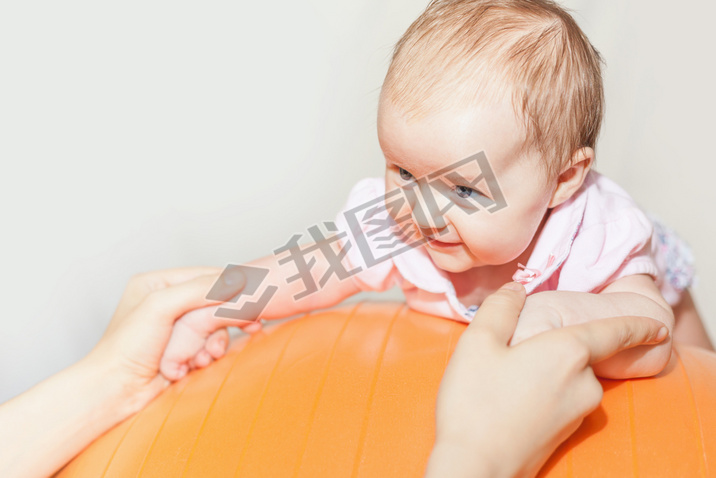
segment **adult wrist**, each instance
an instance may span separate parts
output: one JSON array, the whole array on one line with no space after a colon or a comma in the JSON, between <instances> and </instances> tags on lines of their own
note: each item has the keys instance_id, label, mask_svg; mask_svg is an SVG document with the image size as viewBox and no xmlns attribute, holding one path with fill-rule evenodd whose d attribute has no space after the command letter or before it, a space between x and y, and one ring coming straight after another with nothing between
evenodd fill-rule
<instances>
[{"instance_id":1,"label":"adult wrist","mask_svg":"<svg viewBox=\"0 0 716 478\"><path fill-rule=\"evenodd\" d=\"M166 385L167 381L158 375L154 380L147 382L131 376L124 367L112 360L107 359L101 352L96 349L76 364L79 373L83 374L86 382L91 384L91 388L87 390L88 395L94 397L94 402L97 406L96 413L101 422L116 424L142 410ZM162 384L156 384L158 380Z\"/></svg>"},{"instance_id":2,"label":"adult wrist","mask_svg":"<svg viewBox=\"0 0 716 478\"><path fill-rule=\"evenodd\" d=\"M72 372L77 378L77 386L82 389L86 410L91 412L92 417L86 417L95 423L103 423L110 427L122 421L133 414L135 410L134 395L130 387L118 377L116 370L108 364L95 360L94 355L89 355L72 366Z\"/></svg>"},{"instance_id":3,"label":"adult wrist","mask_svg":"<svg viewBox=\"0 0 716 478\"><path fill-rule=\"evenodd\" d=\"M425 476L427 478L437 478L447 476L458 478L480 478L487 477L492 478L511 477L509 473L505 471L495 456L490 457L484 450L471 449L463 445L450 442L436 441L430 456Z\"/></svg>"}]
</instances>

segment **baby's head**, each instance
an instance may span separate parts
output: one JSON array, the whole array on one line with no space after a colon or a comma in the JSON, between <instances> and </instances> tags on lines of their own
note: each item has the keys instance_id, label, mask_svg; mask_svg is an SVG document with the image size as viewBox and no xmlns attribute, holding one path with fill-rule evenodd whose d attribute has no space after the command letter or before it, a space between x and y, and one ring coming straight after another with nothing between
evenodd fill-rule
<instances>
[{"instance_id":1,"label":"baby's head","mask_svg":"<svg viewBox=\"0 0 716 478\"><path fill-rule=\"evenodd\" d=\"M449 226L440 240L449 243L469 241L465 236L471 230L483 236L489 233L479 223L491 230L500 230L516 236L514 246L472 262L474 266L485 264L504 264L517 258L529 245L548 209L563 203L579 189L594 159L594 150L603 115L603 93L600 56L568 13L551 0L433 0L397 43L381 93L378 118L379 141L386 157L386 184L389 190L415 178L422 178L482 151L486 154L508 206L490 219L485 213L469 216L469 229L457 226L461 219L446 217ZM456 187L459 195L483 194L494 199L493 192L472 183ZM418 223L425 236L442 233ZM443 268L450 270L465 268L447 261ZM464 170L463 177L475 176L480 172Z\"/></svg>"}]
</instances>

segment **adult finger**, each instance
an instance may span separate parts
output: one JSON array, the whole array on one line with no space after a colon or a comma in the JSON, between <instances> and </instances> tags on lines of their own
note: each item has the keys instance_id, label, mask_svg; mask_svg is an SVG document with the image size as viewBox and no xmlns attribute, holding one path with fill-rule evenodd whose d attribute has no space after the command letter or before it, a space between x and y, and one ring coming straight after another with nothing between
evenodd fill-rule
<instances>
[{"instance_id":1,"label":"adult finger","mask_svg":"<svg viewBox=\"0 0 716 478\"><path fill-rule=\"evenodd\" d=\"M253 330L252 326L257 326L259 330L262 326L257 317L246 314L246 319L232 318L226 317L218 312L221 309L226 308L226 303L220 303L191 311L184 317L192 316L192 322L196 323L195 319L200 318L204 325L210 327L212 332L220 328L233 327L237 327L247 332L247 328Z\"/></svg>"},{"instance_id":2,"label":"adult finger","mask_svg":"<svg viewBox=\"0 0 716 478\"><path fill-rule=\"evenodd\" d=\"M129 311L133 309L151 292L161 289L202 276L213 274L219 274L222 269L215 267L186 267L184 268L177 268L141 273L136 275L131 278L123 294L119 304L115 312L115 316L124 316Z\"/></svg>"},{"instance_id":3,"label":"adult finger","mask_svg":"<svg viewBox=\"0 0 716 478\"><path fill-rule=\"evenodd\" d=\"M587 347L589 357L588 361L590 364L598 362L626 349L645 344L655 344L664 340L668 334L668 330L661 322L647 317L631 316L622 316L602 319L563 328L555 331L556 334L570 334L575 337Z\"/></svg>"},{"instance_id":4,"label":"adult finger","mask_svg":"<svg viewBox=\"0 0 716 478\"><path fill-rule=\"evenodd\" d=\"M147 315L157 317L158 323L170 324L186 313L196 309L213 305L220 301L206 299L207 294L216 284L220 277L216 273L202 276L152 292L140 303L139 308L143 308ZM237 294L240 287L235 290Z\"/></svg>"},{"instance_id":5,"label":"adult finger","mask_svg":"<svg viewBox=\"0 0 716 478\"><path fill-rule=\"evenodd\" d=\"M217 282L213 285L207 296L210 300L227 301L236 297L237 293L245 287L247 280L245 273L242 270L242 266L229 264L222 272Z\"/></svg>"},{"instance_id":6,"label":"adult finger","mask_svg":"<svg viewBox=\"0 0 716 478\"><path fill-rule=\"evenodd\" d=\"M149 286L154 290L167 287L193 279L197 277L214 274L218 274L222 269L217 267L205 266L207 267L200 266L196 267L184 267L153 271L137 274L134 279Z\"/></svg>"},{"instance_id":7,"label":"adult finger","mask_svg":"<svg viewBox=\"0 0 716 478\"><path fill-rule=\"evenodd\" d=\"M511 282L504 285L485 299L479 308L473 320L464 333L489 332L501 343L507 344L513 334L521 311L525 304L526 293L522 284L515 282Z\"/></svg>"}]
</instances>

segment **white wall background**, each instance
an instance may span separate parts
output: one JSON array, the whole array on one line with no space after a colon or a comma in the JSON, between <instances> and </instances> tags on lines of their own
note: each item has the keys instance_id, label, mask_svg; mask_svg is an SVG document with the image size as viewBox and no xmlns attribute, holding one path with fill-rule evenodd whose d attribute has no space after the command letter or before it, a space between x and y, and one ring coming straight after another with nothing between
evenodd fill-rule
<instances>
[{"instance_id":1,"label":"white wall background","mask_svg":"<svg viewBox=\"0 0 716 478\"><path fill-rule=\"evenodd\" d=\"M71 0L4 2L0 5L0 297L0 403L84 356L100 336L129 277L135 272L186 265L241 263L266 254L317 221L333 218L356 179L381 173L381 155L375 132L376 101L394 42L426 5L428 0L310 0L302 2L154 1L97 2ZM573 0L566 2L606 60L607 116L598 153L599 169L616 179L644 205L681 232L695 250L702 279L694 291L712 334L716 338L715 255L710 242L716 233L711 207L716 201L712 183L716 170L712 141L715 126L714 3L688 0L679 5L661 0L599 1Z\"/></svg>"}]
</instances>

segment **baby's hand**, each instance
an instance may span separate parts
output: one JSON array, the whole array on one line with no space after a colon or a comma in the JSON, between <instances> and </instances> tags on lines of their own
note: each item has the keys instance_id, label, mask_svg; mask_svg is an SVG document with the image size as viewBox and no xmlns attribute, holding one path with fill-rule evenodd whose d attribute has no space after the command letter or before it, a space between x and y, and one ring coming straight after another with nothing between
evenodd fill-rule
<instances>
[{"instance_id":1,"label":"baby's hand","mask_svg":"<svg viewBox=\"0 0 716 478\"><path fill-rule=\"evenodd\" d=\"M550 306L549 301L544 299L540 292L526 297L525 305L520 314L515 331L510 341L509 345L515 345L523 341L540 333L559 328L563 326L561 314L554 308Z\"/></svg>"},{"instance_id":2,"label":"baby's hand","mask_svg":"<svg viewBox=\"0 0 716 478\"><path fill-rule=\"evenodd\" d=\"M220 317L215 314L222 305L218 304L192 310L184 315L174 322L169 340L165 349L159 365L160 373L167 379L171 381L178 380L185 376L190 370L205 367L224 355L229 343L228 326L237 326L249 333L254 333L261 329L261 323L253 320L233 320ZM226 301L230 300L242 291L246 284L246 278L244 272L238 267L227 267L219 279L214 284L209 294L212 300Z\"/></svg>"},{"instance_id":3,"label":"baby's hand","mask_svg":"<svg viewBox=\"0 0 716 478\"><path fill-rule=\"evenodd\" d=\"M173 381L181 379L191 370L208 366L215 360L221 358L225 353L229 343L229 337L227 326L238 326L237 321L219 318L214 315L218 307L212 306L193 310L185 314L174 323L172 333L160 363L160 372L169 380ZM248 322L241 326L242 330L249 333L254 333L261 329L261 322Z\"/></svg>"}]
</instances>

